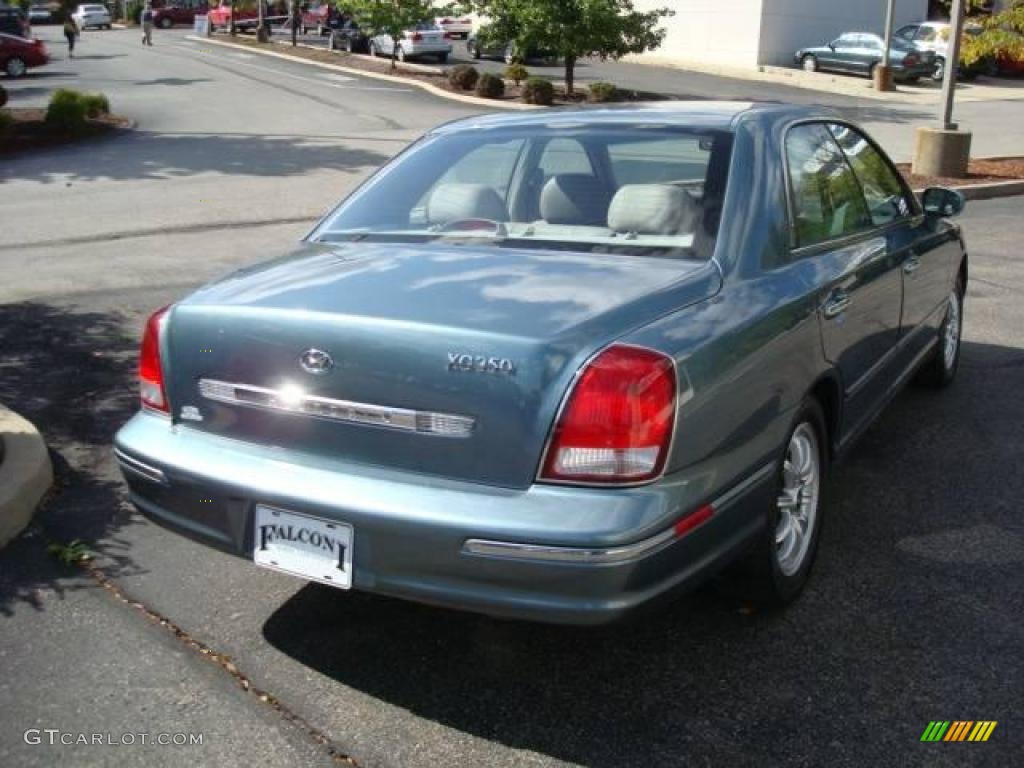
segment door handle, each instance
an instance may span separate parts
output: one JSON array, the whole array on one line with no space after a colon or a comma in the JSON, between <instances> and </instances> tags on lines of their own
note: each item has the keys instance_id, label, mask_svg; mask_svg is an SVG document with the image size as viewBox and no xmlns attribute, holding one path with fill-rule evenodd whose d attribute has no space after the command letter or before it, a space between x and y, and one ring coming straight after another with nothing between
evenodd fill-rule
<instances>
[{"instance_id":1,"label":"door handle","mask_svg":"<svg viewBox=\"0 0 1024 768\"><path fill-rule=\"evenodd\" d=\"M823 306L823 312L825 317L830 319L836 317L846 311L851 303L851 299L845 291L837 290L830 295Z\"/></svg>"},{"instance_id":2,"label":"door handle","mask_svg":"<svg viewBox=\"0 0 1024 768\"><path fill-rule=\"evenodd\" d=\"M904 263L903 268L904 274L911 274L919 268L921 264L919 257L915 256L910 256Z\"/></svg>"}]
</instances>

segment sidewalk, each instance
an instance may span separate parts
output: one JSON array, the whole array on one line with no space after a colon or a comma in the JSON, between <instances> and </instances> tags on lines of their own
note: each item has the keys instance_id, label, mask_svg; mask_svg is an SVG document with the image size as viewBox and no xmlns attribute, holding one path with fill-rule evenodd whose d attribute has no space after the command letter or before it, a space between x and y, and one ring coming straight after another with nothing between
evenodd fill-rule
<instances>
[{"instance_id":1,"label":"sidewalk","mask_svg":"<svg viewBox=\"0 0 1024 768\"><path fill-rule=\"evenodd\" d=\"M243 690L221 667L205 659L162 626L141 616L138 610L116 599L81 569L62 565L46 552L41 535L23 535L0 554L0 712L0 765L28 767L66 764L84 768L113 765L180 766L188 765L337 766L305 730L281 717L272 707ZM201 744L155 744L160 734L201 737ZM45 728L61 731L51 746ZM99 733L102 744L89 743Z\"/></svg>"}]
</instances>

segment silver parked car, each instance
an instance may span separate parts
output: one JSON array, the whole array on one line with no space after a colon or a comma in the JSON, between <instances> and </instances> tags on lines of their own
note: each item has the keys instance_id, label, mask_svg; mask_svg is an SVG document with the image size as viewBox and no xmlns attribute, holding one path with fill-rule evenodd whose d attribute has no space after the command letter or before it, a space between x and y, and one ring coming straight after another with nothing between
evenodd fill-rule
<instances>
[{"instance_id":1,"label":"silver parked car","mask_svg":"<svg viewBox=\"0 0 1024 768\"><path fill-rule=\"evenodd\" d=\"M394 54L399 61L426 56L434 57L441 63L446 62L452 50L450 35L432 22L424 22L404 32L398 43L396 52L395 40L389 35L385 34L373 36L369 42L369 55L390 57Z\"/></svg>"},{"instance_id":2,"label":"silver parked car","mask_svg":"<svg viewBox=\"0 0 1024 768\"><path fill-rule=\"evenodd\" d=\"M110 12L105 6L97 4L82 4L77 6L71 17L78 29L83 30L91 27L96 28L111 29L112 20Z\"/></svg>"}]
</instances>

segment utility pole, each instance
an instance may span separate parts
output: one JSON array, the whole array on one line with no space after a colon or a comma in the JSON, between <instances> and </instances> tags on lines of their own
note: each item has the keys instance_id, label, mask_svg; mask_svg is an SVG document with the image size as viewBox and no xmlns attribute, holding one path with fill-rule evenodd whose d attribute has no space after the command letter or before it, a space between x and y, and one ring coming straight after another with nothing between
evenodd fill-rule
<instances>
[{"instance_id":1,"label":"utility pole","mask_svg":"<svg viewBox=\"0 0 1024 768\"><path fill-rule=\"evenodd\" d=\"M951 27L950 39L948 43L942 87L940 122L944 130L957 130L957 124L952 121L954 98L964 21L964 5L963 0L953 0L950 19Z\"/></svg>"},{"instance_id":2,"label":"utility pole","mask_svg":"<svg viewBox=\"0 0 1024 768\"><path fill-rule=\"evenodd\" d=\"M972 134L968 131L962 131L952 119L959 57L964 18L964 0L953 0L951 11L951 33L947 48L938 126L933 128L923 127L917 129L912 169L912 173L925 176L938 177L963 178L967 175Z\"/></svg>"},{"instance_id":3,"label":"utility pole","mask_svg":"<svg viewBox=\"0 0 1024 768\"><path fill-rule=\"evenodd\" d=\"M876 66L875 89L882 91L888 91L893 89L893 79L890 64L890 55L894 23L895 0L887 0L883 50L881 62Z\"/></svg>"}]
</instances>

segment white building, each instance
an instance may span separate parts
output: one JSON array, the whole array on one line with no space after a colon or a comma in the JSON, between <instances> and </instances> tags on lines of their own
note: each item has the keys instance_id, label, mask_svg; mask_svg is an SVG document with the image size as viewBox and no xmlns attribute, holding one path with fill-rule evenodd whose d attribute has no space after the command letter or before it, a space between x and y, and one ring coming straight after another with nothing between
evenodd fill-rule
<instances>
[{"instance_id":1,"label":"white building","mask_svg":"<svg viewBox=\"0 0 1024 768\"><path fill-rule=\"evenodd\" d=\"M706 68L751 68L761 65L791 65L794 51L802 47L824 44L846 31L862 31L883 34L887 0L635 0L636 8L641 11L670 6L676 14L663 22L668 34L660 49L640 56L641 60L687 65ZM895 26L926 19L928 0L896 0Z\"/></svg>"}]
</instances>

